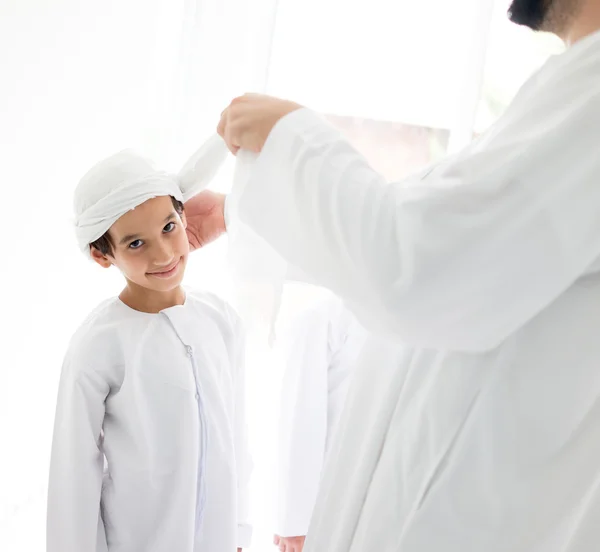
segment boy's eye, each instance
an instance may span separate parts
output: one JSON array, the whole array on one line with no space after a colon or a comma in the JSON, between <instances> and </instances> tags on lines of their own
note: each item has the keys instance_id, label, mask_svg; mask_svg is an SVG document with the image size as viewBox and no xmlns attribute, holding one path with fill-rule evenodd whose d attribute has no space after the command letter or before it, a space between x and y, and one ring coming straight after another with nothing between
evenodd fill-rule
<instances>
[{"instance_id":1,"label":"boy's eye","mask_svg":"<svg viewBox=\"0 0 600 552\"><path fill-rule=\"evenodd\" d=\"M174 222L170 222L164 227L163 232L167 233L172 232L175 228L176 224Z\"/></svg>"},{"instance_id":2,"label":"boy's eye","mask_svg":"<svg viewBox=\"0 0 600 552\"><path fill-rule=\"evenodd\" d=\"M138 239L130 243L129 246L130 249L136 249L140 248L143 244L143 242L142 241Z\"/></svg>"}]
</instances>

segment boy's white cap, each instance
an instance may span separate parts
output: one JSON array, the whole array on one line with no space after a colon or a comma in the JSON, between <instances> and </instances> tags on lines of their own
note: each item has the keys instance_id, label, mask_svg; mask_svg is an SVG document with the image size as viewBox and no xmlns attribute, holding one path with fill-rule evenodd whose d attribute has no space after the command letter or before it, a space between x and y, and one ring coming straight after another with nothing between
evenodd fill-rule
<instances>
[{"instance_id":1,"label":"boy's white cap","mask_svg":"<svg viewBox=\"0 0 600 552\"><path fill-rule=\"evenodd\" d=\"M90 244L105 234L116 221L126 213L152 198L169 195L183 202L189 199L207 187L227 157L228 150L224 142L218 135L214 135L191 157L177 175L170 174L157 170L152 162L131 150L124 150L98 163L83 177L76 188L74 201L76 237L80 248L85 255L90 255Z\"/></svg>"}]
</instances>

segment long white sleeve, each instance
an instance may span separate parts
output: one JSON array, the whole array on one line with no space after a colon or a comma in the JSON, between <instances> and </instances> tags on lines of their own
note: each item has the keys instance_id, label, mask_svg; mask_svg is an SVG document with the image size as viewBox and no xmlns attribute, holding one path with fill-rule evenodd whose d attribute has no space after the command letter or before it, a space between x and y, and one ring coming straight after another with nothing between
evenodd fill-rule
<instances>
[{"instance_id":1,"label":"long white sleeve","mask_svg":"<svg viewBox=\"0 0 600 552\"><path fill-rule=\"evenodd\" d=\"M454 350L479 351L491 349L536 315L581 276L600 254L600 156L593 154L600 139L600 86L595 74L600 62L566 58L550 79L524 92L496 128L462 155L432 171L419 182L387 184L333 128L308 109L299 110L282 119L272 131L247 186L234 192L234 210L241 221L261 236L289 262L348 301L367 328L392 334L410 345Z\"/></svg>"},{"instance_id":2,"label":"long white sleeve","mask_svg":"<svg viewBox=\"0 0 600 552\"><path fill-rule=\"evenodd\" d=\"M93 370L79 370L77 357L68 355L63 367L58 396L52 450L48 497L47 524L47 552L77 552L102 550L106 545L100 519L100 505L104 460L100 447L102 426L105 413L104 403L110 387L103 378Z\"/></svg>"},{"instance_id":3,"label":"long white sleeve","mask_svg":"<svg viewBox=\"0 0 600 552\"><path fill-rule=\"evenodd\" d=\"M278 368L284 371L281 390L277 449L278 453L277 466L275 518L275 533L283 537L306 536L316 500L325 458L328 426L328 372L330 359L329 340L330 315L327 309L314 308L300 314L277 339L274 354Z\"/></svg>"},{"instance_id":4,"label":"long white sleeve","mask_svg":"<svg viewBox=\"0 0 600 552\"><path fill-rule=\"evenodd\" d=\"M250 496L249 489L252 466L252 460L249 450L247 431L245 375L245 335L241 321L234 313L235 365L235 378L234 382L235 394L234 434L237 475L237 535L236 540L238 548L250 548L253 530L249 519L250 513Z\"/></svg>"}]
</instances>

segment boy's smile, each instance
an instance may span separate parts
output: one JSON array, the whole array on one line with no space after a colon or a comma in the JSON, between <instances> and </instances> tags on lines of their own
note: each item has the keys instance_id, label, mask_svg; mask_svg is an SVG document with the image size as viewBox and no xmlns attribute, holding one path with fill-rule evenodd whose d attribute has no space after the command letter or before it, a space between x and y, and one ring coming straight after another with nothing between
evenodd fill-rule
<instances>
[{"instance_id":1,"label":"boy's smile","mask_svg":"<svg viewBox=\"0 0 600 552\"><path fill-rule=\"evenodd\" d=\"M156 278L167 279L171 278L177 274L183 262L183 257L180 257L178 260L163 268L147 273L150 276Z\"/></svg>"},{"instance_id":2,"label":"boy's smile","mask_svg":"<svg viewBox=\"0 0 600 552\"><path fill-rule=\"evenodd\" d=\"M112 254L104 255L93 247L91 251L94 260L103 267L117 266L127 280L127 287L121 295L122 300L136 309L152 311L182 303L184 295L180 287L183 279L189 253L189 244L186 232L186 220L184 212L180 215L176 210L171 196L161 196L147 201L125 214L113 224L108 233L112 247Z\"/></svg>"}]
</instances>

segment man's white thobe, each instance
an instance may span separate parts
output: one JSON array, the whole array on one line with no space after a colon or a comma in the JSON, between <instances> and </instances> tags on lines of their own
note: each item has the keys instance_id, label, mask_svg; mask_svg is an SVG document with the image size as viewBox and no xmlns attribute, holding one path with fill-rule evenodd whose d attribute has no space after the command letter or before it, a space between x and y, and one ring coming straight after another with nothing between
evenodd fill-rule
<instances>
[{"instance_id":1,"label":"man's white thobe","mask_svg":"<svg viewBox=\"0 0 600 552\"><path fill-rule=\"evenodd\" d=\"M549 63L529 81L497 124L465 150L407 181L388 185L340 135L310 110L299 110L282 119L272 131L245 187L236 187L227 204L228 223L238 219L260 235L290 263L349 302L366 327L380 335L367 345L353 382L310 529L305 552L590 552L598 549L600 537L600 205L600 34L589 36Z\"/></svg>"}]
</instances>

